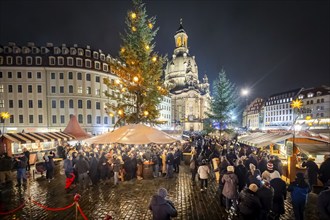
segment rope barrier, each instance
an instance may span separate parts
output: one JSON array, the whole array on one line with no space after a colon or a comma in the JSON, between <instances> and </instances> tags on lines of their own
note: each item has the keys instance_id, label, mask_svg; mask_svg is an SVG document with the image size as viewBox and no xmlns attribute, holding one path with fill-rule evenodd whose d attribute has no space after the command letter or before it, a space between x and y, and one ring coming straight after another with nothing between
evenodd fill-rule
<instances>
[{"instance_id":1,"label":"rope barrier","mask_svg":"<svg viewBox=\"0 0 330 220\"><path fill-rule=\"evenodd\" d=\"M79 203L77 201L77 204L76 204L79 211L84 220L88 220L88 219L85 215L80 207Z\"/></svg>"},{"instance_id":2,"label":"rope barrier","mask_svg":"<svg viewBox=\"0 0 330 220\"><path fill-rule=\"evenodd\" d=\"M25 205L24 201L21 205L14 209L6 212L0 212L0 215L8 215L17 211L25 206Z\"/></svg>"},{"instance_id":3,"label":"rope barrier","mask_svg":"<svg viewBox=\"0 0 330 220\"><path fill-rule=\"evenodd\" d=\"M34 204L48 211L62 211L70 208L75 205L75 202L74 202L71 204L65 207L59 208L51 208L43 205L33 200L31 200Z\"/></svg>"}]
</instances>

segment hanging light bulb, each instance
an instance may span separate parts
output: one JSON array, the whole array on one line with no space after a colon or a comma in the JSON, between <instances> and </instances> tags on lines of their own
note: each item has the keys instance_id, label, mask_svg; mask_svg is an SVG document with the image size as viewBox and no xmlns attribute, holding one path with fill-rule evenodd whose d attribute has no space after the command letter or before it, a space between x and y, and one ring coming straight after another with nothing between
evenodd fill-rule
<instances>
[{"instance_id":1,"label":"hanging light bulb","mask_svg":"<svg viewBox=\"0 0 330 220\"><path fill-rule=\"evenodd\" d=\"M115 82L116 84L120 84L120 80L118 79L116 79Z\"/></svg>"},{"instance_id":2,"label":"hanging light bulb","mask_svg":"<svg viewBox=\"0 0 330 220\"><path fill-rule=\"evenodd\" d=\"M150 22L149 21L148 26L151 30L153 28L153 24Z\"/></svg>"},{"instance_id":3,"label":"hanging light bulb","mask_svg":"<svg viewBox=\"0 0 330 220\"><path fill-rule=\"evenodd\" d=\"M134 12L131 13L131 18L134 19L137 17L137 14Z\"/></svg>"},{"instance_id":4,"label":"hanging light bulb","mask_svg":"<svg viewBox=\"0 0 330 220\"><path fill-rule=\"evenodd\" d=\"M149 114L149 112L145 110L144 112L144 116L148 116Z\"/></svg>"},{"instance_id":5,"label":"hanging light bulb","mask_svg":"<svg viewBox=\"0 0 330 220\"><path fill-rule=\"evenodd\" d=\"M135 26L132 26L132 31L135 32L137 30Z\"/></svg>"},{"instance_id":6,"label":"hanging light bulb","mask_svg":"<svg viewBox=\"0 0 330 220\"><path fill-rule=\"evenodd\" d=\"M121 53L124 53L125 52L125 48L123 46L121 49Z\"/></svg>"},{"instance_id":7,"label":"hanging light bulb","mask_svg":"<svg viewBox=\"0 0 330 220\"><path fill-rule=\"evenodd\" d=\"M156 62L157 61L157 57L155 56L153 56L152 59L153 62Z\"/></svg>"},{"instance_id":8,"label":"hanging light bulb","mask_svg":"<svg viewBox=\"0 0 330 220\"><path fill-rule=\"evenodd\" d=\"M124 112L122 112L124 111L120 109L119 111L118 109L118 113L121 117L122 116Z\"/></svg>"},{"instance_id":9,"label":"hanging light bulb","mask_svg":"<svg viewBox=\"0 0 330 220\"><path fill-rule=\"evenodd\" d=\"M114 114L112 112L109 114L111 118L112 116L113 118Z\"/></svg>"},{"instance_id":10,"label":"hanging light bulb","mask_svg":"<svg viewBox=\"0 0 330 220\"><path fill-rule=\"evenodd\" d=\"M150 48L149 45L146 45L145 48L147 50L151 49Z\"/></svg>"},{"instance_id":11,"label":"hanging light bulb","mask_svg":"<svg viewBox=\"0 0 330 220\"><path fill-rule=\"evenodd\" d=\"M139 78L136 76L134 76L133 79L134 82L138 82Z\"/></svg>"}]
</instances>

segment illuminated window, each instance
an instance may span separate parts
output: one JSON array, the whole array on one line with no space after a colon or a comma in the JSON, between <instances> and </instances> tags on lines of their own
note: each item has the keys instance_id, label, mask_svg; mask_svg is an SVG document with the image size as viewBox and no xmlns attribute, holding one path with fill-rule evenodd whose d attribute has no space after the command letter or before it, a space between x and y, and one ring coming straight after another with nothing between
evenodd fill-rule
<instances>
[{"instance_id":1,"label":"illuminated window","mask_svg":"<svg viewBox=\"0 0 330 220\"><path fill-rule=\"evenodd\" d=\"M82 86L78 86L77 91L78 94L82 94L83 93L83 89Z\"/></svg>"},{"instance_id":2,"label":"illuminated window","mask_svg":"<svg viewBox=\"0 0 330 220\"><path fill-rule=\"evenodd\" d=\"M182 44L181 37L178 37L177 40L177 46L176 44L177 47L181 47Z\"/></svg>"},{"instance_id":3,"label":"illuminated window","mask_svg":"<svg viewBox=\"0 0 330 220\"><path fill-rule=\"evenodd\" d=\"M0 100L0 108L4 108L4 100Z\"/></svg>"},{"instance_id":4,"label":"illuminated window","mask_svg":"<svg viewBox=\"0 0 330 220\"><path fill-rule=\"evenodd\" d=\"M3 93L4 91L4 85L0 85L0 93Z\"/></svg>"},{"instance_id":5,"label":"illuminated window","mask_svg":"<svg viewBox=\"0 0 330 220\"><path fill-rule=\"evenodd\" d=\"M87 87L86 90L86 94L91 94L91 87Z\"/></svg>"},{"instance_id":6,"label":"illuminated window","mask_svg":"<svg viewBox=\"0 0 330 220\"><path fill-rule=\"evenodd\" d=\"M84 54L84 53L83 49L79 48L78 49L78 54L79 56L83 56Z\"/></svg>"}]
</instances>

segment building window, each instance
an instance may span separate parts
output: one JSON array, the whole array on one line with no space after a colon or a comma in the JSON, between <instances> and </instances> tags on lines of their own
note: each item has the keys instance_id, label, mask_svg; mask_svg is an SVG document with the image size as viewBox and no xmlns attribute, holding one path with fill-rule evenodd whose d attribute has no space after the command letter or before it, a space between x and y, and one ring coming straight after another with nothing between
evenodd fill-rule
<instances>
[{"instance_id":1,"label":"building window","mask_svg":"<svg viewBox=\"0 0 330 220\"><path fill-rule=\"evenodd\" d=\"M91 60L87 60L86 58L85 62L85 66L88 68L91 68Z\"/></svg>"},{"instance_id":2,"label":"building window","mask_svg":"<svg viewBox=\"0 0 330 220\"><path fill-rule=\"evenodd\" d=\"M3 74L4 73L0 72L0 78L3 78Z\"/></svg>"},{"instance_id":3,"label":"building window","mask_svg":"<svg viewBox=\"0 0 330 220\"><path fill-rule=\"evenodd\" d=\"M6 59L8 65L12 65L13 63L13 58L10 56L9 55Z\"/></svg>"},{"instance_id":4,"label":"building window","mask_svg":"<svg viewBox=\"0 0 330 220\"><path fill-rule=\"evenodd\" d=\"M86 94L91 94L91 87L87 87L86 90Z\"/></svg>"},{"instance_id":5,"label":"building window","mask_svg":"<svg viewBox=\"0 0 330 220\"><path fill-rule=\"evenodd\" d=\"M60 108L64 108L64 100L60 100Z\"/></svg>"},{"instance_id":6,"label":"building window","mask_svg":"<svg viewBox=\"0 0 330 220\"><path fill-rule=\"evenodd\" d=\"M56 108L56 100L52 100L52 108Z\"/></svg>"},{"instance_id":7,"label":"building window","mask_svg":"<svg viewBox=\"0 0 330 220\"><path fill-rule=\"evenodd\" d=\"M112 120L112 124L115 124L115 117L113 115Z\"/></svg>"},{"instance_id":8,"label":"building window","mask_svg":"<svg viewBox=\"0 0 330 220\"><path fill-rule=\"evenodd\" d=\"M38 100L38 108L42 108L42 100Z\"/></svg>"},{"instance_id":9,"label":"building window","mask_svg":"<svg viewBox=\"0 0 330 220\"><path fill-rule=\"evenodd\" d=\"M78 100L78 108L81 108L79 109L83 108L82 100Z\"/></svg>"},{"instance_id":10,"label":"building window","mask_svg":"<svg viewBox=\"0 0 330 220\"><path fill-rule=\"evenodd\" d=\"M59 65L63 66L64 64L64 58L62 57L58 57L58 65Z\"/></svg>"},{"instance_id":11,"label":"building window","mask_svg":"<svg viewBox=\"0 0 330 220\"><path fill-rule=\"evenodd\" d=\"M55 86L51 86L51 93L56 93L56 87Z\"/></svg>"},{"instance_id":12,"label":"building window","mask_svg":"<svg viewBox=\"0 0 330 220\"><path fill-rule=\"evenodd\" d=\"M96 76L95 79L96 82L100 82L100 77L98 76Z\"/></svg>"},{"instance_id":13,"label":"building window","mask_svg":"<svg viewBox=\"0 0 330 220\"><path fill-rule=\"evenodd\" d=\"M80 114L78 116L78 121L79 123L83 123L83 116L84 115Z\"/></svg>"},{"instance_id":14,"label":"building window","mask_svg":"<svg viewBox=\"0 0 330 220\"><path fill-rule=\"evenodd\" d=\"M13 100L9 100L9 108L13 108L13 104L14 106L13 101Z\"/></svg>"},{"instance_id":15,"label":"building window","mask_svg":"<svg viewBox=\"0 0 330 220\"><path fill-rule=\"evenodd\" d=\"M37 88L38 93L42 93L42 86L40 85L38 85Z\"/></svg>"},{"instance_id":16,"label":"building window","mask_svg":"<svg viewBox=\"0 0 330 220\"><path fill-rule=\"evenodd\" d=\"M26 57L26 61L27 65L32 65L32 57Z\"/></svg>"},{"instance_id":17,"label":"building window","mask_svg":"<svg viewBox=\"0 0 330 220\"><path fill-rule=\"evenodd\" d=\"M28 102L29 104L29 108L33 108L33 100L29 100Z\"/></svg>"},{"instance_id":18,"label":"building window","mask_svg":"<svg viewBox=\"0 0 330 220\"><path fill-rule=\"evenodd\" d=\"M28 72L28 78L31 79L32 77L32 72Z\"/></svg>"},{"instance_id":19,"label":"building window","mask_svg":"<svg viewBox=\"0 0 330 220\"><path fill-rule=\"evenodd\" d=\"M11 115L10 118L10 123L13 124L14 122L14 115Z\"/></svg>"},{"instance_id":20,"label":"building window","mask_svg":"<svg viewBox=\"0 0 330 220\"><path fill-rule=\"evenodd\" d=\"M82 59L80 58L76 58L76 63L78 67L82 67Z\"/></svg>"},{"instance_id":21,"label":"building window","mask_svg":"<svg viewBox=\"0 0 330 220\"><path fill-rule=\"evenodd\" d=\"M91 57L91 51L89 50L85 50L85 53L87 57Z\"/></svg>"},{"instance_id":22,"label":"building window","mask_svg":"<svg viewBox=\"0 0 330 220\"><path fill-rule=\"evenodd\" d=\"M51 79L56 79L56 74L52 72L51 75Z\"/></svg>"},{"instance_id":23,"label":"building window","mask_svg":"<svg viewBox=\"0 0 330 220\"><path fill-rule=\"evenodd\" d=\"M98 69L99 71L100 67L100 62L95 62L95 69Z\"/></svg>"},{"instance_id":24,"label":"building window","mask_svg":"<svg viewBox=\"0 0 330 220\"><path fill-rule=\"evenodd\" d=\"M43 123L43 115L38 115L38 123L41 123L39 124Z\"/></svg>"},{"instance_id":25,"label":"building window","mask_svg":"<svg viewBox=\"0 0 330 220\"><path fill-rule=\"evenodd\" d=\"M40 79L41 79L41 72L37 72L37 78Z\"/></svg>"},{"instance_id":26,"label":"building window","mask_svg":"<svg viewBox=\"0 0 330 220\"><path fill-rule=\"evenodd\" d=\"M88 124L92 124L92 116L91 115L87 115L87 122Z\"/></svg>"},{"instance_id":27,"label":"building window","mask_svg":"<svg viewBox=\"0 0 330 220\"><path fill-rule=\"evenodd\" d=\"M91 109L91 101L89 100L87 100L87 105L86 103L87 109Z\"/></svg>"},{"instance_id":28,"label":"building window","mask_svg":"<svg viewBox=\"0 0 330 220\"><path fill-rule=\"evenodd\" d=\"M70 99L69 102L69 108L74 108L74 103L72 99Z\"/></svg>"},{"instance_id":29,"label":"building window","mask_svg":"<svg viewBox=\"0 0 330 220\"><path fill-rule=\"evenodd\" d=\"M78 94L82 94L83 93L83 89L82 86L78 86L77 91Z\"/></svg>"},{"instance_id":30,"label":"building window","mask_svg":"<svg viewBox=\"0 0 330 220\"><path fill-rule=\"evenodd\" d=\"M104 124L108 124L108 117L106 115L104 118Z\"/></svg>"},{"instance_id":31,"label":"building window","mask_svg":"<svg viewBox=\"0 0 330 220\"><path fill-rule=\"evenodd\" d=\"M64 79L64 75L61 71L61 73L59 73L59 79Z\"/></svg>"},{"instance_id":32,"label":"building window","mask_svg":"<svg viewBox=\"0 0 330 220\"><path fill-rule=\"evenodd\" d=\"M11 93L13 92L13 86L12 85L8 85L8 92Z\"/></svg>"},{"instance_id":33,"label":"building window","mask_svg":"<svg viewBox=\"0 0 330 220\"><path fill-rule=\"evenodd\" d=\"M72 72L68 72L68 79L72 80L73 78L73 73Z\"/></svg>"},{"instance_id":34,"label":"building window","mask_svg":"<svg viewBox=\"0 0 330 220\"><path fill-rule=\"evenodd\" d=\"M82 73L80 72L77 73L77 78L78 80L82 80Z\"/></svg>"},{"instance_id":35,"label":"building window","mask_svg":"<svg viewBox=\"0 0 330 220\"><path fill-rule=\"evenodd\" d=\"M100 102L96 102L96 109L100 109L101 108L100 105L101 107Z\"/></svg>"},{"instance_id":36,"label":"building window","mask_svg":"<svg viewBox=\"0 0 330 220\"><path fill-rule=\"evenodd\" d=\"M94 59L98 59L99 57L99 56L98 52L93 52L93 57Z\"/></svg>"},{"instance_id":37,"label":"building window","mask_svg":"<svg viewBox=\"0 0 330 220\"><path fill-rule=\"evenodd\" d=\"M4 100L0 100L0 108L4 108ZM5 119L0 119L3 120Z\"/></svg>"},{"instance_id":38,"label":"building window","mask_svg":"<svg viewBox=\"0 0 330 220\"><path fill-rule=\"evenodd\" d=\"M4 91L4 86L2 85L0 85L0 93L3 93Z\"/></svg>"},{"instance_id":39,"label":"building window","mask_svg":"<svg viewBox=\"0 0 330 220\"><path fill-rule=\"evenodd\" d=\"M67 65L69 66L73 66L73 58L72 57L68 57L67 60Z\"/></svg>"},{"instance_id":40,"label":"building window","mask_svg":"<svg viewBox=\"0 0 330 220\"><path fill-rule=\"evenodd\" d=\"M101 117L99 116L96 117L96 122L97 124L101 124Z\"/></svg>"},{"instance_id":41,"label":"building window","mask_svg":"<svg viewBox=\"0 0 330 220\"><path fill-rule=\"evenodd\" d=\"M64 86L60 86L60 93L64 93Z\"/></svg>"},{"instance_id":42,"label":"building window","mask_svg":"<svg viewBox=\"0 0 330 220\"><path fill-rule=\"evenodd\" d=\"M69 93L73 93L73 86L71 84L69 87Z\"/></svg>"},{"instance_id":43,"label":"building window","mask_svg":"<svg viewBox=\"0 0 330 220\"><path fill-rule=\"evenodd\" d=\"M18 93L22 93L22 85L18 85L17 89L18 87Z\"/></svg>"},{"instance_id":44,"label":"building window","mask_svg":"<svg viewBox=\"0 0 330 220\"><path fill-rule=\"evenodd\" d=\"M57 119L56 115L52 115L52 123L55 124L57 123Z\"/></svg>"},{"instance_id":45,"label":"building window","mask_svg":"<svg viewBox=\"0 0 330 220\"><path fill-rule=\"evenodd\" d=\"M100 96L101 94L100 89L96 89L95 92L97 96Z\"/></svg>"},{"instance_id":46,"label":"building window","mask_svg":"<svg viewBox=\"0 0 330 220\"><path fill-rule=\"evenodd\" d=\"M29 122L30 124L34 123L33 120L33 115L29 115Z\"/></svg>"},{"instance_id":47,"label":"building window","mask_svg":"<svg viewBox=\"0 0 330 220\"><path fill-rule=\"evenodd\" d=\"M55 57L49 57L49 64L51 65L55 65Z\"/></svg>"},{"instance_id":48,"label":"building window","mask_svg":"<svg viewBox=\"0 0 330 220\"><path fill-rule=\"evenodd\" d=\"M86 81L91 81L91 75L90 74L86 74Z\"/></svg>"},{"instance_id":49,"label":"building window","mask_svg":"<svg viewBox=\"0 0 330 220\"><path fill-rule=\"evenodd\" d=\"M7 72L8 78L12 78L12 72L8 72L8 74Z\"/></svg>"},{"instance_id":50,"label":"building window","mask_svg":"<svg viewBox=\"0 0 330 220\"><path fill-rule=\"evenodd\" d=\"M28 93L32 93L33 91L32 85L28 85Z\"/></svg>"},{"instance_id":51,"label":"building window","mask_svg":"<svg viewBox=\"0 0 330 220\"><path fill-rule=\"evenodd\" d=\"M109 69L108 64L103 64L103 71L108 72Z\"/></svg>"},{"instance_id":52,"label":"building window","mask_svg":"<svg viewBox=\"0 0 330 220\"><path fill-rule=\"evenodd\" d=\"M23 115L19 115L19 123L24 123L24 121L23 118L24 120Z\"/></svg>"},{"instance_id":53,"label":"building window","mask_svg":"<svg viewBox=\"0 0 330 220\"><path fill-rule=\"evenodd\" d=\"M65 117L66 116L62 115L61 114L60 119L61 124L64 124L65 122Z\"/></svg>"},{"instance_id":54,"label":"building window","mask_svg":"<svg viewBox=\"0 0 330 220\"><path fill-rule=\"evenodd\" d=\"M22 65L22 57L18 56L17 58L16 56L16 64L18 65Z\"/></svg>"},{"instance_id":55,"label":"building window","mask_svg":"<svg viewBox=\"0 0 330 220\"><path fill-rule=\"evenodd\" d=\"M103 62L105 60L105 56L106 55L102 54L101 53L100 58Z\"/></svg>"},{"instance_id":56,"label":"building window","mask_svg":"<svg viewBox=\"0 0 330 220\"><path fill-rule=\"evenodd\" d=\"M36 65L42 65L42 58L41 57L37 57L35 58L36 62Z\"/></svg>"}]
</instances>

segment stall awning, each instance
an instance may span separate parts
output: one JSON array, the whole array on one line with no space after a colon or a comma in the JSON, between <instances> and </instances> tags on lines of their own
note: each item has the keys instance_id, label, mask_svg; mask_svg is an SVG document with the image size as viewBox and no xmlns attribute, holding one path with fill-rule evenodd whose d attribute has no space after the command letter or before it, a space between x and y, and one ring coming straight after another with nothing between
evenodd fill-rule
<instances>
[{"instance_id":1,"label":"stall awning","mask_svg":"<svg viewBox=\"0 0 330 220\"><path fill-rule=\"evenodd\" d=\"M4 134L5 138L6 138L15 143L19 143L24 144L41 142L45 142L60 141L60 140L67 141L75 139L75 137L71 135L66 134L62 132L47 132L43 133L39 132L32 132L30 133L8 133Z\"/></svg>"},{"instance_id":2,"label":"stall awning","mask_svg":"<svg viewBox=\"0 0 330 220\"><path fill-rule=\"evenodd\" d=\"M238 142L251 146L260 148L266 146L270 144L276 144L276 143L284 141L293 136L290 134L270 133L256 133L242 138L238 140Z\"/></svg>"},{"instance_id":3,"label":"stall awning","mask_svg":"<svg viewBox=\"0 0 330 220\"><path fill-rule=\"evenodd\" d=\"M323 143L296 143L296 145L300 151L306 154L321 155L330 155L330 144L325 142Z\"/></svg>"}]
</instances>

